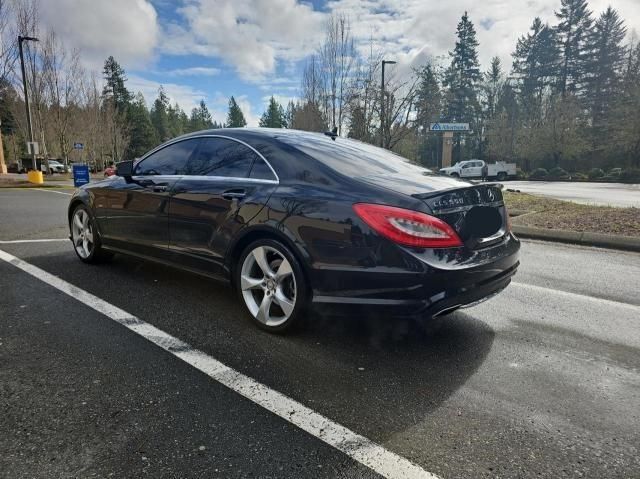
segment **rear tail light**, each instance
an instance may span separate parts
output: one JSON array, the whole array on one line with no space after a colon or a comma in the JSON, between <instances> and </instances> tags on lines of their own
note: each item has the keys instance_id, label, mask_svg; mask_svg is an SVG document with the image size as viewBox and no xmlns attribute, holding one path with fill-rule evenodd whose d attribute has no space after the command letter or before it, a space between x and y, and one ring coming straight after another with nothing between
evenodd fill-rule
<instances>
[{"instance_id":1,"label":"rear tail light","mask_svg":"<svg viewBox=\"0 0 640 479\"><path fill-rule=\"evenodd\" d=\"M354 211L366 224L378 233L396 243L409 246L428 248L444 248L461 246L462 242L454 230L445 222L435 217L416 211L384 205L361 203L353 204Z\"/></svg>"}]
</instances>

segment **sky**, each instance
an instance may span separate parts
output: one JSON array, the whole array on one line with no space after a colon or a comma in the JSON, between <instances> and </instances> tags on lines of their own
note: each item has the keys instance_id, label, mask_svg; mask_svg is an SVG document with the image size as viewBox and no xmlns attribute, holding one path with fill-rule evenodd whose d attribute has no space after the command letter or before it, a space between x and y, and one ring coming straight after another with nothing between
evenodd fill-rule
<instances>
[{"instance_id":1,"label":"sky","mask_svg":"<svg viewBox=\"0 0 640 479\"><path fill-rule=\"evenodd\" d=\"M334 12L346 14L350 21L357 48L362 52L368 51L371 40L387 59L399 62L394 67L400 75L432 58L446 55L454 47L456 26L466 9L475 25L479 42L479 58L483 68L487 68L490 58L498 55L507 70L511 65L510 56L520 35L527 31L536 15L551 24L555 23L554 11L559 9L560 0L318 0L307 1L286 0L43 0L41 4L41 20L45 27L53 28L68 48L79 48L84 67L100 72L105 60L111 54L125 69L128 77L127 86L133 92L142 92L149 103L155 99L159 86L163 86L170 98L188 112L201 100L205 101L215 121L225 122L229 97L233 95L240 105L250 126L256 126L270 96L274 95L283 104L299 95L300 76L305 61L322 42L324 25L328 16ZM597 15L609 5L617 9L626 23L629 35L640 36L640 0L590 0L590 9Z\"/></svg>"}]
</instances>

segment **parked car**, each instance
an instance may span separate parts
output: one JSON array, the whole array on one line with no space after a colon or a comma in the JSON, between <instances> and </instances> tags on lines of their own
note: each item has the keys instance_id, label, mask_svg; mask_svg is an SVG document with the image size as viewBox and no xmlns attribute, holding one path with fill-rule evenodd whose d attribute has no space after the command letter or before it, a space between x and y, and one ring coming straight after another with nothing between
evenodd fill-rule
<instances>
[{"instance_id":1,"label":"parked car","mask_svg":"<svg viewBox=\"0 0 640 479\"><path fill-rule=\"evenodd\" d=\"M485 165L485 161L472 159L472 160L461 161L450 167L440 168L439 173L458 178L478 178L482 177L482 169ZM487 177L501 181L517 176L517 169L515 163L497 162L495 163L486 163L488 171Z\"/></svg>"},{"instance_id":2,"label":"parked car","mask_svg":"<svg viewBox=\"0 0 640 479\"><path fill-rule=\"evenodd\" d=\"M186 135L164 143L138 160L117 163L117 176L80 187L71 198L68 209L70 236L79 260L91 264L120 252L159 262L232 283L242 304L257 326L272 332L285 331L304 317L308 307L324 312L433 318L493 296L508 285L518 266L519 241L511 232L500 188L494 185L475 185L436 175L387 150L352 140L293 130L244 128L207 130Z\"/></svg>"},{"instance_id":3,"label":"parked car","mask_svg":"<svg viewBox=\"0 0 640 479\"><path fill-rule=\"evenodd\" d=\"M25 172L21 164L15 162L8 165L7 166L7 172L10 173L23 173Z\"/></svg>"},{"instance_id":4,"label":"parked car","mask_svg":"<svg viewBox=\"0 0 640 479\"><path fill-rule=\"evenodd\" d=\"M40 163L40 168L42 172L46 174L63 173L65 172L65 166L61 163L59 161L50 159L48 162L49 169L47 172L47 163L43 159Z\"/></svg>"}]
</instances>

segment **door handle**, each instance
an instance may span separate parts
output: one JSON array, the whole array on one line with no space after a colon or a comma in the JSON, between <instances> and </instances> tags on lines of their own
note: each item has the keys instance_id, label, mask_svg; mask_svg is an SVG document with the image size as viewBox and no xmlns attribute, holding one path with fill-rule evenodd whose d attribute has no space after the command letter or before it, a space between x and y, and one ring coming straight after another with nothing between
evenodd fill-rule
<instances>
[{"instance_id":1,"label":"door handle","mask_svg":"<svg viewBox=\"0 0 640 479\"><path fill-rule=\"evenodd\" d=\"M227 190L222 193L222 197L228 200L239 199L244 198L246 195L246 191L243 189L234 189L230 190Z\"/></svg>"},{"instance_id":2,"label":"door handle","mask_svg":"<svg viewBox=\"0 0 640 479\"><path fill-rule=\"evenodd\" d=\"M150 188L155 192L165 192L167 189L167 185L154 185Z\"/></svg>"}]
</instances>

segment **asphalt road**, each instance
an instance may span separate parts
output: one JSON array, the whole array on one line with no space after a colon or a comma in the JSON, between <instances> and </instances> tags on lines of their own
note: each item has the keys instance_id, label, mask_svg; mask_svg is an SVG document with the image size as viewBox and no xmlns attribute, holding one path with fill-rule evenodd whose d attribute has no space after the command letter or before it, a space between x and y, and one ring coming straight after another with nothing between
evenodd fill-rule
<instances>
[{"instance_id":1,"label":"asphalt road","mask_svg":"<svg viewBox=\"0 0 640 479\"><path fill-rule=\"evenodd\" d=\"M443 478L496 477L639 477L640 469L640 254L523 240L521 271L506 291L486 303L451 315L436 334L427 334L420 323L386 319L311 317L308 329L283 337L265 334L251 325L227 287L206 279L121 256L106 264L90 267L79 262L67 241L0 243L1 249L130 313L254 379ZM95 477L381 477L356 460L243 397L121 325L5 261L0 261L0 478ZM0 240L65 238L65 195L48 191L0 190Z\"/></svg>"},{"instance_id":2,"label":"asphalt road","mask_svg":"<svg viewBox=\"0 0 640 479\"><path fill-rule=\"evenodd\" d=\"M573 182L516 181L504 182L506 188L519 190L523 192L550 197L562 200L573 201L579 203L620 207L640 207L640 184Z\"/></svg>"}]
</instances>

